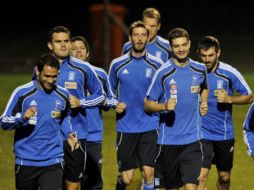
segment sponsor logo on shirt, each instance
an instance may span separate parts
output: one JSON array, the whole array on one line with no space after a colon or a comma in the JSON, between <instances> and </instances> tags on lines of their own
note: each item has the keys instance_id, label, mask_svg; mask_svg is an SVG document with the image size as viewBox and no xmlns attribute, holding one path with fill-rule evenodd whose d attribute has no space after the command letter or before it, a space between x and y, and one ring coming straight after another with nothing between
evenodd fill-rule
<instances>
[{"instance_id":1,"label":"sponsor logo on shirt","mask_svg":"<svg viewBox=\"0 0 254 190\"><path fill-rule=\"evenodd\" d=\"M59 111L51 111L51 117L54 118L60 118L61 116L61 112Z\"/></svg>"},{"instance_id":2,"label":"sponsor logo on shirt","mask_svg":"<svg viewBox=\"0 0 254 190\"><path fill-rule=\"evenodd\" d=\"M67 89L77 89L77 82L65 82L64 86L66 90Z\"/></svg>"},{"instance_id":3,"label":"sponsor logo on shirt","mask_svg":"<svg viewBox=\"0 0 254 190\"><path fill-rule=\"evenodd\" d=\"M126 69L124 69L122 73L123 74L129 74L128 70Z\"/></svg>"}]
</instances>

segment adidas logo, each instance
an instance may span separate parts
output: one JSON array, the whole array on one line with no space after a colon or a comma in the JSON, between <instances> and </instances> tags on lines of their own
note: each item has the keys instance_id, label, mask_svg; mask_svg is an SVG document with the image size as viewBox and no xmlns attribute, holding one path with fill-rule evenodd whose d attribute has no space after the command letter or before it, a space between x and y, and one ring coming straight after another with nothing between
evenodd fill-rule
<instances>
[{"instance_id":1,"label":"adidas logo","mask_svg":"<svg viewBox=\"0 0 254 190\"><path fill-rule=\"evenodd\" d=\"M123 74L129 74L128 70L126 69L124 69L122 73Z\"/></svg>"},{"instance_id":2,"label":"adidas logo","mask_svg":"<svg viewBox=\"0 0 254 190\"><path fill-rule=\"evenodd\" d=\"M30 106L37 106L37 102L35 100L32 100L31 104L30 102Z\"/></svg>"}]
</instances>

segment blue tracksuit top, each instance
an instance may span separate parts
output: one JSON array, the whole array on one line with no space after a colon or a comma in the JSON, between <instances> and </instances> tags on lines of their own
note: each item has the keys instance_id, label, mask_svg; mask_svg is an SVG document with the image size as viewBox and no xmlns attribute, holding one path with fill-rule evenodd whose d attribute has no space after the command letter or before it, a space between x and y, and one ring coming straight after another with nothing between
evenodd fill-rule
<instances>
[{"instance_id":1,"label":"blue tracksuit top","mask_svg":"<svg viewBox=\"0 0 254 190\"><path fill-rule=\"evenodd\" d=\"M252 103L246 115L246 117L243 125L243 129L244 141L247 146L247 152L249 155L250 156L254 156L254 103Z\"/></svg>"},{"instance_id":2,"label":"blue tracksuit top","mask_svg":"<svg viewBox=\"0 0 254 190\"><path fill-rule=\"evenodd\" d=\"M112 90L115 96L119 102L124 102L126 105L126 110L121 114L117 114L116 130L119 132L130 133L144 132L156 129L158 128L158 118L157 114L149 114L144 111L144 100L146 91L149 85L156 70L162 65L162 61L148 53L147 53L142 57L138 58L134 57L128 51L128 53L118 58L113 60L110 67L109 75L109 79Z\"/></svg>"},{"instance_id":3,"label":"blue tracksuit top","mask_svg":"<svg viewBox=\"0 0 254 190\"><path fill-rule=\"evenodd\" d=\"M200 90L208 88L207 83L207 74L205 65L190 59L188 61L188 65L184 67L180 67L174 64L173 59L171 59L159 69L154 76L151 84L147 92L147 98L153 101L157 101L160 103L166 103L169 98L176 98L177 102L176 106L174 111L161 113L159 135L158 140L158 144L171 145L182 145L189 144L198 140L202 138L201 127L201 118L199 110L200 104Z\"/></svg>"},{"instance_id":4,"label":"blue tracksuit top","mask_svg":"<svg viewBox=\"0 0 254 190\"><path fill-rule=\"evenodd\" d=\"M63 87L69 91L73 95L80 99L81 105L79 108L72 109L71 117L71 121L73 128L73 130L77 132L78 139L87 139L88 133L87 119L86 108L96 106L103 102L104 98L102 86L95 72L92 67L88 62L84 62L78 59L71 57L67 57L62 63L60 67L60 71L57 80L57 84ZM91 92L89 96L87 96L87 91Z\"/></svg>"},{"instance_id":5,"label":"blue tracksuit top","mask_svg":"<svg viewBox=\"0 0 254 190\"><path fill-rule=\"evenodd\" d=\"M241 74L233 67L223 62L219 62L217 67L215 71L208 73L209 96L208 101L208 113L203 117L203 121L202 130L204 137L204 139L213 140L226 140L234 138L234 133L232 117L232 104L227 104L217 103L217 97L215 96L216 90L222 88L231 96L233 95L235 90L242 95L248 95L252 93L248 85Z\"/></svg>"},{"instance_id":6,"label":"blue tracksuit top","mask_svg":"<svg viewBox=\"0 0 254 190\"><path fill-rule=\"evenodd\" d=\"M18 87L13 91L6 108L1 118L1 128L8 130L15 129L14 146L14 151L16 159L16 164L31 166L47 166L61 162L63 159L63 146L60 131L60 127L62 126L62 122L65 122L65 134L72 132L69 115L70 113L70 109L68 99L69 94L68 91L58 86L50 93L47 93L39 87L37 81L32 81L19 87ZM26 121L23 118L24 112L31 106L37 106L36 124L30 122L30 119ZM67 128L67 124L69 124Z\"/></svg>"},{"instance_id":7,"label":"blue tracksuit top","mask_svg":"<svg viewBox=\"0 0 254 190\"><path fill-rule=\"evenodd\" d=\"M171 50L169 41L165 39L158 35L154 38L156 39L152 42L147 43L147 47L146 45L147 52L153 55L158 58L160 58L163 62L164 64L170 57L171 59L172 54L172 50ZM122 54L127 54L125 53L129 52L132 47L132 45L130 41L129 41L125 43L123 47Z\"/></svg>"},{"instance_id":8,"label":"blue tracksuit top","mask_svg":"<svg viewBox=\"0 0 254 190\"><path fill-rule=\"evenodd\" d=\"M87 108L86 111L87 115L88 135L87 141L96 142L101 142L103 138L103 128L104 128L101 110L108 111L111 105L111 101L113 100L113 93L112 93L107 74L106 73L104 70L98 67L93 66L92 68L93 68L97 75L102 85L104 90L107 95L106 98L106 102L102 105L94 107Z\"/></svg>"}]
</instances>

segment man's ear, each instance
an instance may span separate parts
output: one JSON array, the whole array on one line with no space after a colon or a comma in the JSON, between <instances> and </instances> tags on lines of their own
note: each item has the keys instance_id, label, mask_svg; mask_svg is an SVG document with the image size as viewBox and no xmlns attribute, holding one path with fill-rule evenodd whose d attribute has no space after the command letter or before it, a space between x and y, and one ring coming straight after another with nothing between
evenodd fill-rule
<instances>
[{"instance_id":1,"label":"man's ear","mask_svg":"<svg viewBox=\"0 0 254 190\"><path fill-rule=\"evenodd\" d=\"M50 50L54 49L53 48L51 42L48 42L47 45Z\"/></svg>"},{"instance_id":2,"label":"man's ear","mask_svg":"<svg viewBox=\"0 0 254 190\"><path fill-rule=\"evenodd\" d=\"M37 79L39 75L39 73L38 68L36 66L35 71Z\"/></svg>"}]
</instances>

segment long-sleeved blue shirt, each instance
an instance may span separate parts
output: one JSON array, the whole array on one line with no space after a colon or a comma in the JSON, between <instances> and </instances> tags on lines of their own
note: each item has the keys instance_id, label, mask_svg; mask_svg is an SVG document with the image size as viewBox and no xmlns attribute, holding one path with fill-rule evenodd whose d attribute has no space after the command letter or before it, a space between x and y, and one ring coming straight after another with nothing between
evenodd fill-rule
<instances>
[{"instance_id":1,"label":"long-sleeved blue shirt","mask_svg":"<svg viewBox=\"0 0 254 190\"><path fill-rule=\"evenodd\" d=\"M112 93L107 74L106 73L103 69L93 66L93 68L95 71L103 87L104 91L106 94L106 100L103 105L98 106L89 108L86 109L87 117L88 132L88 136L87 141L96 142L101 142L103 138L103 129L104 127L102 115L102 110L107 111L108 111L113 104L112 102L113 100L113 93Z\"/></svg>"},{"instance_id":2,"label":"long-sleeved blue shirt","mask_svg":"<svg viewBox=\"0 0 254 190\"><path fill-rule=\"evenodd\" d=\"M147 92L147 100L157 101L160 103L165 103L171 98L175 98L177 103L174 111L160 113L161 117L160 122L160 127L158 140L158 144L173 145L182 145L189 144L198 140L202 138L201 127L201 118L199 110L200 104L200 92L204 89L208 89L207 82L207 74L205 65L197 62L190 59L188 61L188 65L184 67L180 67L176 65L172 58L157 71Z\"/></svg>"},{"instance_id":3,"label":"long-sleeved blue shirt","mask_svg":"<svg viewBox=\"0 0 254 190\"><path fill-rule=\"evenodd\" d=\"M148 53L143 56L138 58L131 56L130 52L118 58L113 60L110 67L109 75L109 79L112 90L115 96L119 102L124 102L126 105L126 110L121 114L117 114L117 118L116 129L118 132L131 133L144 132L156 129L158 128L158 121L159 119L157 114L149 114L144 111L144 100L146 91L148 87L151 82L153 76L157 69L162 65L162 61Z\"/></svg>"},{"instance_id":4,"label":"long-sleeved blue shirt","mask_svg":"<svg viewBox=\"0 0 254 190\"><path fill-rule=\"evenodd\" d=\"M247 83L244 78L239 71L238 71L233 67L223 62L219 62L217 67L215 71L208 73L209 96L208 101L208 112L203 118L202 123L202 131L205 139L212 140L226 140L234 138L234 131L232 117L232 104L218 103L217 102L216 90L223 89L231 96L233 95L235 90L242 95L248 95L252 93Z\"/></svg>"},{"instance_id":5,"label":"long-sleeved blue shirt","mask_svg":"<svg viewBox=\"0 0 254 190\"><path fill-rule=\"evenodd\" d=\"M254 156L254 103L252 103L246 115L246 117L243 125L243 129L244 141L247 146L247 151L250 156Z\"/></svg>"},{"instance_id":6,"label":"long-sleeved blue shirt","mask_svg":"<svg viewBox=\"0 0 254 190\"><path fill-rule=\"evenodd\" d=\"M14 151L17 164L31 166L46 166L61 162L63 159L63 147L60 129L64 122L64 130L66 134L72 132L69 115L70 113L70 109L68 99L69 94L67 90L58 86L50 93L47 93L39 87L36 80L18 87L14 90L9 100L5 110L1 118L0 122L2 128L8 130L15 129L14 146ZM36 115L27 120L23 120L23 116L26 110L32 106L37 108Z\"/></svg>"},{"instance_id":7,"label":"long-sleeved blue shirt","mask_svg":"<svg viewBox=\"0 0 254 190\"><path fill-rule=\"evenodd\" d=\"M59 74L57 80L57 84L63 87L68 90L71 94L75 96L81 100L81 106L72 110L71 117L71 121L73 128L77 133L78 139L87 139L88 133L87 119L86 108L96 106L103 102L105 97L103 93L103 89L101 84L95 72L92 67L88 62L84 62L78 59L72 57L68 57L61 63ZM88 97L87 92L91 93Z\"/></svg>"}]
</instances>

